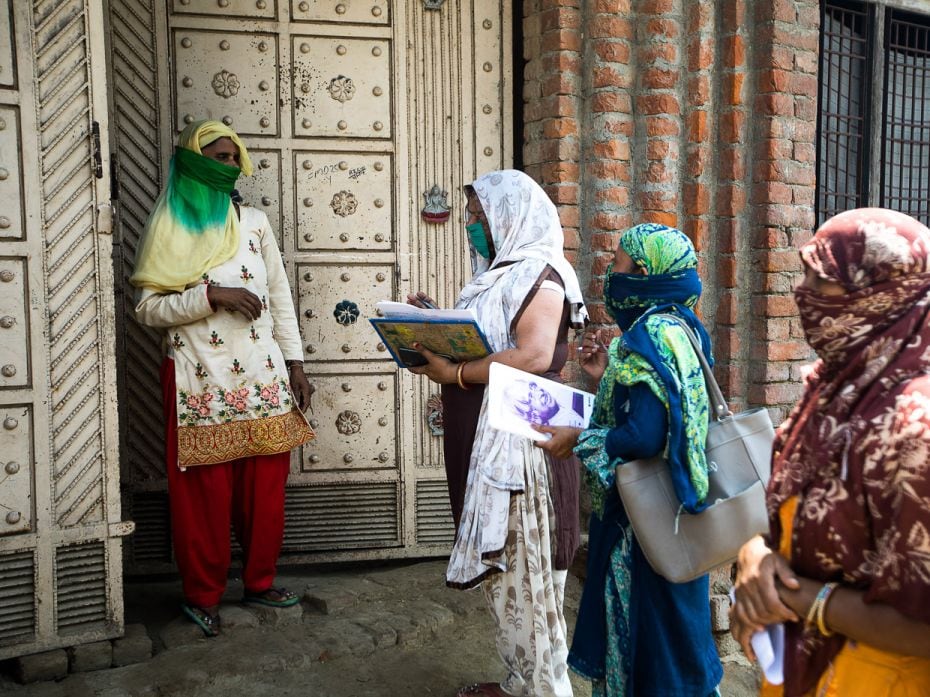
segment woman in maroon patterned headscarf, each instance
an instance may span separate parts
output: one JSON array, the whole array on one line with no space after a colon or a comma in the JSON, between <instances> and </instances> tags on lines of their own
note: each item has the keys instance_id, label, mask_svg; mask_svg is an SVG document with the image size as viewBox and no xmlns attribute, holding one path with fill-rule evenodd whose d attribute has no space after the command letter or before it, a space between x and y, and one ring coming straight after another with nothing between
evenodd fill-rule
<instances>
[{"instance_id":1,"label":"woman in maroon patterned headscarf","mask_svg":"<svg viewBox=\"0 0 930 697\"><path fill-rule=\"evenodd\" d=\"M829 219L801 250L806 276L794 293L806 338L819 357L807 379L803 397L779 430L774 447L773 472L767 495L771 537L752 540L741 550L731 631L751 656L750 636L765 625L785 621L786 639L783 692L766 685L762 694L807 695L930 695L930 323L930 230L909 216L881 208L852 210Z\"/></svg>"}]
</instances>

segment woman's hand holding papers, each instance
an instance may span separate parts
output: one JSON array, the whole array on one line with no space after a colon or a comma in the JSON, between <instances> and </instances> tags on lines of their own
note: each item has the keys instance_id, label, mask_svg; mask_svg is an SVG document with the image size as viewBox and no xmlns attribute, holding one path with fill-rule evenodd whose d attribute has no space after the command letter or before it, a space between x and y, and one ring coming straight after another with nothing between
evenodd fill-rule
<instances>
[{"instance_id":1,"label":"woman's hand holding papers","mask_svg":"<svg viewBox=\"0 0 930 697\"><path fill-rule=\"evenodd\" d=\"M407 303L416 307L423 309L438 309L438 307L432 299L422 291L418 291L415 293L411 293L407 295Z\"/></svg>"}]
</instances>

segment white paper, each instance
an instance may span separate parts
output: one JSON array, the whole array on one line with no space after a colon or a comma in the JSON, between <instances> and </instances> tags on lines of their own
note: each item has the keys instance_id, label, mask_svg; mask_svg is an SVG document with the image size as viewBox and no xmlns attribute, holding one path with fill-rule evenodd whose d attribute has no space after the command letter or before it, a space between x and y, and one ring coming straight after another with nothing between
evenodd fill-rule
<instances>
[{"instance_id":1,"label":"white paper","mask_svg":"<svg viewBox=\"0 0 930 697\"><path fill-rule=\"evenodd\" d=\"M768 626L752 635L750 642L759 664L767 681L774 686L783 684L785 633L783 624L773 624ZM731 604L735 602L735 591L731 588L730 595Z\"/></svg>"},{"instance_id":2,"label":"white paper","mask_svg":"<svg viewBox=\"0 0 930 697\"><path fill-rule=\"evenodd\" d=\"M751 644L767 681L773 685L781 685L784 681L783 671L784 659L784 645L785 641L783 624L768 625L763 631L757 632L751 637Z\"/></svg>"},{"instance_id":3,"label":"white paper","mask_svg":"<svg viewBox=\"0 0 930 697\"><path fill-rule=\"evenodd\" d=\"M593 411L594 395L496 362L490 365L488 394L489 424L494 428L539 441L547 440L552 436L537 432L530 424L587 428Z\"/></svg>"},{"instance_id":4,"label":"white paper","mask_svg":"<svg viewBox=\"0 0 930 697\"><path fill-rule=\"evenodd\" d=\"M376 304L376 308L380 311L384 318L399 319L436 320L478 320L474 309L430 309L420 308L410 304L391 301L381 301Z\"/></svg>"}]
</instances>

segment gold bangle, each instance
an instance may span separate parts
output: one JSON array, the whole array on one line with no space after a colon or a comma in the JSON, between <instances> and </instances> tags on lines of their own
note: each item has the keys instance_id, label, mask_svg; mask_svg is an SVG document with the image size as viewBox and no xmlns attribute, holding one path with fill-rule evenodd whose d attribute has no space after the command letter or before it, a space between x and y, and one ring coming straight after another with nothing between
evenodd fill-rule
<instances>
[{"instance_id":1,"label":"gold bangle","mask_svg":"<svg viewBox=\"0 0 930 697\"><path fill-rule=\"evenodd\" d=\"M828 629L825 622L825 613L827 604L838 585L835 581L827 584L821 589L820 600L816 617L817 625L819 632L825 637L829 637L835 633Z\"/></svg>"},{"instance_id":2,"label":"gold bangle","mask_svg":"<svg viewBox=\"0 0 930 697\"><path fill-rule=\"evenodd\" d=\"M464 361L458 365L456 376L456 380L459 387L463 390L467 390L469 389L463 381L463 372L465 365L470 361Z\"/></svg>"}]
</instances>

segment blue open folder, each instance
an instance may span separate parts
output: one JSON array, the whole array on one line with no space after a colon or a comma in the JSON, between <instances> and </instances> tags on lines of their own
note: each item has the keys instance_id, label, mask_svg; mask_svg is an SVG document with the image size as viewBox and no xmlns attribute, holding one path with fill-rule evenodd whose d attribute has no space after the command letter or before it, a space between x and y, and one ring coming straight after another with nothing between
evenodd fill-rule
<instances>
[{"instance_id":1,"label":"blue open folder","mask_svg":"<svg viewBox=\"0 0 930 697\"><path fill-rule=\"evenodd\" d=\"M398 303L377 303L386 316L369 320L379 335L397 364L402 367L413 367L426 364L426 360L413 346L418 343L424 347L453 361L459 362L483 358L491 353L490 347L472 312L464 310L428 310Z\"/></svg>"}]
</instances>

